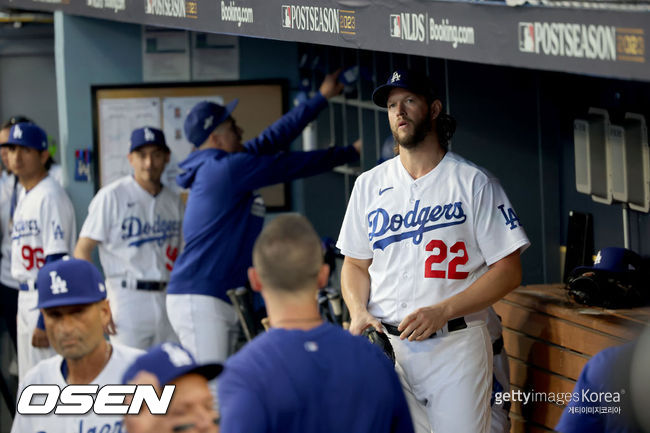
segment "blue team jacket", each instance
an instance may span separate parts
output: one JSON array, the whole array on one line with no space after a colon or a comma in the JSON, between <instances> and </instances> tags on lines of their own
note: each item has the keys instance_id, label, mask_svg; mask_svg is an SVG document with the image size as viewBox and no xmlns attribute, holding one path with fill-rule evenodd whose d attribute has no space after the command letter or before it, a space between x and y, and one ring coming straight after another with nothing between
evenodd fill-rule
<instances>
[{"instance_id":1,"label":"blue team jacket","mask_svg":"<svg viewBox=\"0 0 650 433\"><path fill-rule=\"evenodd\" d=\"M190 190L183 223L184 249L175 263L167 290L168 294L199 294L215 296L230 303L225 291L247 284L247 269L252 263L252 251L253 245L262 228L264 219L264 208L260 198L253 191L262 187L322 173L336 166L358 160L358 155L353 147L339 147L309 152L285 152L290 144L327 104L326 99L318 93L315 97L294 108L256 137L245 144L246 152L230 153L216 149L208 149L194 152L179 165L184 172L176 178L179 185Z\"/></svg>"}]
</instances>

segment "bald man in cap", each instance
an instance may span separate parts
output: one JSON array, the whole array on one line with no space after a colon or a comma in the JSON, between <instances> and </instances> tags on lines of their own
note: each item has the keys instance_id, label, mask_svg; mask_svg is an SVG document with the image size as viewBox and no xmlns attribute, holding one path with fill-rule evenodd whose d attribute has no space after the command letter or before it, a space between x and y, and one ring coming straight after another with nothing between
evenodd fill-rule
<instances>
[{"instance_id":1,"label":"bald man in cap","mask_svg":"<svg viewBox=\"0 0 650 433\"><path fill-rule=\"evenodd\" d=\"M120 384L126 367L143 351L115 343L111 344L105 337L104 330L110 320L111 314L103 278L94 265L84 260L66 258L46 265L39 271L36 283L38 290L38 307L43 314L48 338L57 355L40 362L27 372L19 387L21 395L26 386L36 384L57 385L60 389L73 384L96 384L101 386L109 384ZM33 415L22 415L20 400L17 414L12 427L11 433L42 432L52 433L120 431L123 417L117 415L96 415L92 410L84 415ZM32 404L36 405L43 402L35 400L44 395L35 395Z\"/></svg>"}]
</instances>

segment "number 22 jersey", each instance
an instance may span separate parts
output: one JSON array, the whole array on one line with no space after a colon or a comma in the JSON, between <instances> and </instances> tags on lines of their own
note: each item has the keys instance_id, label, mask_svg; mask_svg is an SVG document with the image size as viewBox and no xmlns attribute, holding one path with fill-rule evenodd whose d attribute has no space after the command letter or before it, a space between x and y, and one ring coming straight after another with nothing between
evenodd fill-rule
<instances>
[{"instance_id":1,"label":"number 22 jersey","mask_svg":"<svg viewBox=\"0 0 650 433\"><path fill-rule=\"evenodd\" d=\"M363 174L356 181L345 216L337 245L345 256L358 259L373 259L369 269L371 284L368 312L383 321L398 324L407 315L418 308L438 303L464 290L486 272L489 266L517 250L524 251L530 244L520 222L498 180L481 168L453 153L447 152L441 162L432 171L417 179L413 179L402 164L399 155ZM485 319L480 312L474 319Z\"/></svg>"}]
</instances>

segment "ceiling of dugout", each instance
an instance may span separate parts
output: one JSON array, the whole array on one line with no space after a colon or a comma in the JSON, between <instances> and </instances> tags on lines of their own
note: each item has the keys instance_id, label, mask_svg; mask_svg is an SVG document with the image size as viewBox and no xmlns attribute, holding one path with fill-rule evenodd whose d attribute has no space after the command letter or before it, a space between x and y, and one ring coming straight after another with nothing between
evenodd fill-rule
<instances>
[{"instance_id":1,"label":"ceiling of dugout","mask_svg":"<svg viewBox=\"0 0 650 433\"><path fill-rule=\"evenodd\" d=\"M215 0L211 1L185 0L0 0L0 7L29 10L60 11L72 14L135 23L200 31L399 53L491 64L645 81L650 81L650 68L646 65L645 35L650 33L650 13L647 2L612 3L627 5L629 10L607 8L607 2L533 0L540 5L530 5L531 0L508 0L509 5L520 1L527 4L514 7L501 2L466 2L403 0L399 1L383 0Z\"/></svg>"}]
</instances>

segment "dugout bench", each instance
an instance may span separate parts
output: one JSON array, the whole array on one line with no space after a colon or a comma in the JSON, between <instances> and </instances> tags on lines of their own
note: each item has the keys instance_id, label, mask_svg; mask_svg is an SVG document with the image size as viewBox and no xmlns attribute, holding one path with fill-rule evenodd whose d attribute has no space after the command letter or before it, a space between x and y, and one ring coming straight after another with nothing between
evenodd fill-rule
<instances>
[{"instance_id":1,"label":"dugout bench","mask_svg":"<svg viewBox=\"0 0 650 433\"><path fill-rule=\"evenodd\" d=\"M504 344L509 357L511 390L550 392L572 392L576 381L583 367L592 356L603 349L635 339L650 320L650 307L613 310L579 305L570 301L562 284L548 285L533 285L520 287L495 304L494 308L502 319ZM511 433L538 433L552 431L559 420L564 407L557 404L542 402L524 404L513 402L510 413L512 424Z\"/></svg>"}]
</instances>

